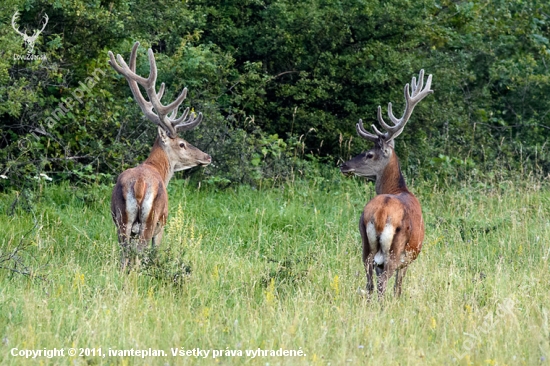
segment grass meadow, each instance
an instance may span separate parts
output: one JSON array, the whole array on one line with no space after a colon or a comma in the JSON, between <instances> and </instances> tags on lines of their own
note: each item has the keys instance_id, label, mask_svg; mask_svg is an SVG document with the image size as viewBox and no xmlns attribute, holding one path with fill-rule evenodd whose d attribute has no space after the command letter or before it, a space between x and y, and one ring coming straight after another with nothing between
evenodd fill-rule
<instances>
[{"instance_id":1,"label":"grass meadow","mask_svg":"<svg viewBox=\"0 0 550 366\"><path fill-rule=\"evenodd\" d=\"M402 298L393 297L393 278L384 299L368 301L358 293L366 284L361 258L360 236L357 227L360 211L374 194L372 183L342 178L290 182L275 187L218 189L175 178L169 186L170 214L161 248L139 269L126 274L119 270L120 252L109 210L111 187L74 188L68 184L43 183L31 206L13 205L17 192L0 195L0 256L10 254L18 246L23 248L16 257L0 265L31 271L30 276L0 268L0 365L42 364L71 365L199 365L203 364L298 365L542 365L550 364L550 271L550 193L544 181L465 183L443 188L428 182L407 182L422 204L427 233L421 255L412 263L404 281ZM157 349L166 351L167 357L97 356L67 356L69 347L107 350L130 349ZM12 350L65 348L65 357L27 359L10 355ZM172 356L171 348L223 351L216 357ZM282 350L302 350L303 356L246 356L245 350Z\"/></svg>"}]
</instances>

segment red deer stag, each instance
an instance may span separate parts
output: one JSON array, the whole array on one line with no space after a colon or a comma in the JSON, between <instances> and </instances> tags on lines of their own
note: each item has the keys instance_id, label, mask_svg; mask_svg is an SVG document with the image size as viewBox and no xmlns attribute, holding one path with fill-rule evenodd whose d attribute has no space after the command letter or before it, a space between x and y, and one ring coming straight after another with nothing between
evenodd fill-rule
<instances>
[{"instance_id":1,"label":"red deer stag","mask_svg":"<svg viewBox=\"0 0 550 366\"><path fill-rule=\"evenodd\" d=\"M158 135L149 156L143 163L120 174L112 194L111 211L117 229L119 242L122 247L122 267L126 268L129 263L129 250L140 252L151 242L153 247L160 244L168 212L168 197L166 188L174 172L191 168L199 165L205 166L211 163L211 157L179 137L178 132L190 130L198 125L203 118L200 112L197 117L187 109L177 118L178 108L186 97L187 88L170 104L164 105L160 102L166 85L161 84L159 92L156 91L157 70L153 50L148 50L150 73L148 79L135 74L137 50L140 42L136 42L131 52L129 66L119 54L116 59L109 50L110 64L115 70L126 78L136 101L147 118L158 126ZM144 98L138 85L142 86L146 91L149 101Z\"/></svg>"},{"instance_id":2,"label":"red deer stag","mask_svg":"<svg viewBox=\"0 0 550 366\"><path fill-rule=\"evenodd\" d=\"M359 155L344 163L340 168L342 173L372 178L376 180L375 184L376 196L366 205L360 217L359 226L363 247L362 257L367 277L367 291L370 297L374 289L373 278L373 270L375 266L378 279L378 296L384 295L388 281L396 270L395 295L400 296L402 281L409 264L416 259L421 249L424 236L424 225L420 204L416 197L409 191L402 175L398 158L394 150L394 139L402 132L416 105L425 97L434 91L430 89L432 79L432 75L428 76L425 88L423 88L424 70L420 70L418 83L413 76L412 83L412 94L409 90L409 84L405 85L404 92L406 104L403 116L398 120L392 113L392 104L388 103L388 115L394 126L386 124L382 117L381 107L379 105L377 114L379 123L387 131L383 134L372 124L375 135L364 130L362 120L356 125L357 133L362 137L375 143L374 148Z\"/></svg>"}]
</instances>

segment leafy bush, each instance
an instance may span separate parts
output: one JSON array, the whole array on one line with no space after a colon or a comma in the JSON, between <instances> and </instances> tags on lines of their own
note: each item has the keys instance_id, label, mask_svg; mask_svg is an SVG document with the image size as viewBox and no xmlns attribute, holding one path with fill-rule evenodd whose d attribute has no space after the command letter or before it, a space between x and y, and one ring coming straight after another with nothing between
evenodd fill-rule
<instances>
[{"instance_id":1,"label":"leafy bush","mask_svg":"<svg viewBox=\"0 0 550 366\"><path fill-rule=\"evenodd\" d=\"M186 104L206 115L204 123L185 137L214 156L215 165L196 176L222 186L231 183L257 184L260 180L290 177L313 160L327 162L330 166L359 152L366 145L355 135L354 124L360 118L374 124L376 107L393 101L398 114L403 103L402 88L421 67L434 75L434 95L419 105L396 147L406 172L430 176L436 164L446 175L461 177L437 157L447 156L455 167L459 161L472 161L458 169L466 171L474 164L478 174L504 168L513 171L531 170L544 175L550 171L550 153L547 148L550 125L550 78L547 67L550 55L548 35L550 7L548 2L492 0L488 3L435 0L343 1L305 0L297 3L286 0L264 2L255 0L238 1L146 2L142 0L103 3L74 0L59 3L42 0L9 0L0 7L3 24L0 34L4 54L0 59L0 171L0 189L28 184L29 179L44 172L53 178L85 182L112 182L119 172L145 159L157 132L132 99L127 83L106 64L108 49L127 57L134 41L139 40L138 73L148 74L146 47L155 50L160 79L168 84L167 101L186 86L190 89ZM10 20L16 10L20 10L19 26L30 33L48 13L49 23L36 42L34 53L45 56L46 60L18 60L12 55L26 53L21 36L12 30Z\"/></svg>"}]
</instances>

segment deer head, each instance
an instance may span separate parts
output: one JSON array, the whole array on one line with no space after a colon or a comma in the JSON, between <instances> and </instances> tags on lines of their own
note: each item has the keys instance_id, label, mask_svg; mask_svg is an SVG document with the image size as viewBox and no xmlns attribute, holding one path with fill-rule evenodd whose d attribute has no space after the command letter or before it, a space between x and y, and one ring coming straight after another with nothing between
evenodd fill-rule
<instances>
[{"instance_id":1,"label":"deer head","mask_svg":"<svg viewBox=\"0 0 550 366\"><path fill-rule=\"evenodd\" d=\"M148 79L135 74L137 51L140 42L136 42L133 47L128 65L120 55L116 55L116 61L112 51L107 52L110 58L109 63L115 70L126 78L136 101L147 118L158 126L158 141L165 152L172 166L172 171L178 171L188 169L198 165L208 165L211 161L210 156L190 144L178 136L179 132L191 130L201 123L203 117L201 113L195 114L190 112L189 107L185 109L181 116L177 117L179 105L185 100L188 88L184 88L180 95L171 103L163 106L161 99L165 90L165 84L161 83L160 90L156 92L157 67L152 49L148 49L150 72ZM145 90L149 100L146 100L139 89L140 84Z\"/></svg>"},{"instance_id":2,"label":"deer head","mask_svg":"<svg viewBox=\"0 0 550 366\"><path fill-rule=\"evenodd\" d=\"M429 88L431 87L432 75L428 76L425 87L423 89L424 70L420 70L418 81L413 76L411 85L412 93L408 82L404 88L404 94L406 103L405 110L401 118L396 118L393 113L392 108L392 102L388 103L388 115L392 125L387 124L382 117L381 107L378 106L377 117L380 124L386 132L381 132L373 123L372 127L375 134L367 132L364 127L361 118L356 126L357 132L360 136L367 140L374 142L375 146L371 149L358 155L340 166L341 172L345 174L353 174L359 176L379 178L390 161L394 152L394 139L401 134L413 111L415 106L425 97L434 91Z\"/></svg>"}]
</instances>

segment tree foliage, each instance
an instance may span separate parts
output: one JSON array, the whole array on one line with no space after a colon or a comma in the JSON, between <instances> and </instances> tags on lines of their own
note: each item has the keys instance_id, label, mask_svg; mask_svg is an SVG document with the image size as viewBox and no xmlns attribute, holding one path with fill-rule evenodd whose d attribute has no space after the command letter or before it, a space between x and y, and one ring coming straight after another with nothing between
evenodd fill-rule
<instances>
[{"instance_id":1,"label":"tree foliage","mask_svg":"<svg viewBox=\"0 0 550 366\"><path fill-rule=\"evenodd\" d=\"M110 69L106 61L108 49L127 57L133 41L141 41L137 72L148 74L146 47L155 50L160 77L168 85L167 99L172 98L186 85L190 91L186 104L206 115L203 125L185 137L214 156L215 165L206 171L208 182L253 182L265 177L282 177L312 168L307 162L313 155L332 165L368 146L355 135L355 122L360 118L369 123L376 123L376 106L392 101L398 114L403 104L402 87L422 68L434 75L434 94L419 105L396 147L408 173L432 175L434 171L459 169L482 172L505 168L514 171L528 167L544 173L550 171L550 154L547 147L550 125L549 21L550 5L547 1L527 0L452 1L448 0L344 0L264 1L258 0L138 1L9 0L0 5L0 43L0 174L10 179L0 179L1 186L20 185L42 172L58 178L88 181L108 181L125 168L135 165L147 155L157 129L143 118L123 78ZM35 54L46 55L46 60L17 60L14 55L27 53L21 38L11 27L11 18L17 9L21 14L17 24L31 34L46 13L50 20L35 44Z\"/></svg>"}]
</instances>

